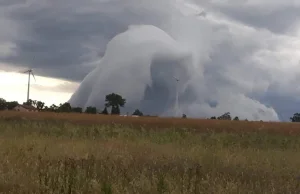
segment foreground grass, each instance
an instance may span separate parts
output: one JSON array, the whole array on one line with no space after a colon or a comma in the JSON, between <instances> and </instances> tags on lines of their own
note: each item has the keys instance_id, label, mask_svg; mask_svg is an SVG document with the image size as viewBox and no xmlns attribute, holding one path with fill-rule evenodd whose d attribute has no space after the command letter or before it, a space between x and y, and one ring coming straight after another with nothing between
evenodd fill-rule
<instances>
[{"instance_id":1,"label":"foreground grass","mask_svg":"<svg viewBox=\"0 0 300 194\"><path fill-rule=\"evenodd\" d=\"M186 129L171 129L160 131L141 128L131 128L116 124L106 125L80 125L64 121L8 119L1 118L0 123L0 193L140 193L175 193L300 193L298 176L300 163L300 136L260 132L243 132L237 133L205 131L201 133Z\"/></svg>"}]
</instances>

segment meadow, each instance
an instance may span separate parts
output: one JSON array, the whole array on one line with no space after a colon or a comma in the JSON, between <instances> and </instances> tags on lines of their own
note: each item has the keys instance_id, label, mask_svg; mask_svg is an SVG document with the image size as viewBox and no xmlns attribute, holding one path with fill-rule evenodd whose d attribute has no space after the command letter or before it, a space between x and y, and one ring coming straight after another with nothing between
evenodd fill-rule
<instances>
[{"instance_id":1,"label":"meadow","mask_svg":"<svg viewBox=\"0 0 300 194\"><path fill-rule=\"evenodd\" d=\"M203 193L214 193L218 194L235 193L281 193L300 193L300 125L296 123L280 123L183 119L147 117L143 118L79 114L39 113L27 113L3 111L0 115L0 193L101 193L105 194L134 193L151 194L170 193L174 194Z\"/></svg>"}]
</instances>

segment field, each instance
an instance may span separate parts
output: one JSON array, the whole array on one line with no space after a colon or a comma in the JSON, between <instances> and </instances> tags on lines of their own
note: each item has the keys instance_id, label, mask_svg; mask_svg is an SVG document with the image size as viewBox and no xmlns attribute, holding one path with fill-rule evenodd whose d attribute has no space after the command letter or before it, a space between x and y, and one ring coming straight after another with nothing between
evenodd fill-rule
<instances>
[{"instance_id":1,"label":"field","mask_svg":"<svg viewBox=\"0 0 300 194\"><path fill-rule=\"evenodd\" d=\"M149 194L170 193L174 194L189 193L214 193L218 194L235 193L281 193L300 193L300 125L292 123L277 123L234 121L158 118L153 117L139 118L78 114L36 113L6 112L0 112L0 193L100 193L107 194L136 193Z\"/></svg>"}]
</instances>

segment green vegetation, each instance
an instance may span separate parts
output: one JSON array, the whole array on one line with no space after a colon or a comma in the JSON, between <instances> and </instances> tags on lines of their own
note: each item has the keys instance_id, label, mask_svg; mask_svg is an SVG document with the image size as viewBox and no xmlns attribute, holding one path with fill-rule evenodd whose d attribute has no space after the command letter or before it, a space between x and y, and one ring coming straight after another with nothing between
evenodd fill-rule
<instances>
[{"instance_id":1,"label":"green vegetation","mask_svg":"<svg viewBox=\"0 0 300 194\"><path fill-rule=\"evenodd\" d=\"M33 120L25 117L19 118L0 118L0 146L1 160L0 193L101 193L105 194L124 193L170 193L174 194L189 193L254 193L299 193L300 189L299 171L300 161L300 140L299 135L289 135L261 132L249 132L231 133L202 132L186 129L179 129L153 130L140 127L127 127L115 124L107 125L82 125L56 120ZM246 128L248 122L244 122Z\"/></svg>"}]
</instances>

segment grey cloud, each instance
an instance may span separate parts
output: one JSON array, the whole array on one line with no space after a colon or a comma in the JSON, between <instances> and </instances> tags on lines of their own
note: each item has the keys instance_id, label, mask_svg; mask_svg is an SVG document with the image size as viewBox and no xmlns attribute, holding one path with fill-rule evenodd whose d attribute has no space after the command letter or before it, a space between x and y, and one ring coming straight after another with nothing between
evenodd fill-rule
<instances>
[{"instance_id":1,"label":"grey cloud","mask_svg":"<svg viewBox=\"0 0 300 194\"><path fill-rule=\"evenodd\" d=\"M294 96L298 94L291 82L300 82L297 78L287 81L282 78L295 76L295 70L283 71L282 63L289 66L294 63L287 59L298 56L285 55L281 50L293 47L286 43L295 40L289 37L289 30L294 28L299 18L299 4L295 4L290 1L252 1L247 3L240 1L235 2L194 0L207 14L204 20L196 21L190 17L184 17L177 8L184 7L184 1L158 0L88 0L83 2L78 0L54 1L11 1L7 0L0 4L0 24L7 27L0 31L0 44L10 46L0 47L0 67L4 69L22 69L30 67L34 69L37 75L61 78L79 82L87 75L80 88L73 96L71 101L81 105L91 102L101 104L106 93L108 85L120 85L121 78L128 79L135 72L134 68L130 68L133 72L123 70L120 77L118 69L107 71L113 64L109 61L100 61L100 57L107 55L107 43L118 34L127 30L129 24L150 24L163 30L175 40L192 52L191 64L195 67L194 72L196 72L180 95L179 100L183 110L194 116L209 116L218 115L231 110L233 114L256 119L260 116L266 118L276 118L276 113L272 112L272 107L278 112L280 117L285 119L297 110L292 104L298 103ZM145 97L138 100L135 94L135 88L131 82L124 86L132 96L131 106L148 107L149 112L164 112L174 104L174 98L168 96L174 96L174 87L163 80L159 82L153 78L153 84L140 89ZM164 70L158 68L160 64L177 62L177 58L170 57L165 61L153 61L153 65L157 71ZM93 95L87 96L99 82L89 77L101 77L103 88L93 92ZM108 83L105 77L109 75L118 75L118 79ZM153 98L167 99L151 104L148 99ZM277 80L281 83L279 89L274 89L274 84ZM160 102L165 105L167 107L159 109L156 104ZM111 55L126 57L130 58L131 52L126 56L115 54L111 51ZM101 96L97 102L91 99L96 95ZM92 71L99 67L102 71ZM282 97L283 89L286 94ZM7 63L9 67L2 66ZM291 110L284 109L289 106ZM248 30L247 26L253 27ZM139 60L144 60L142 56Z\"/></svg>"},{"instance_id":2,"label":"grey cloud","mask_svg":"<svg viewBox=\"0 0 300 194\"><path fill-rule=\"evenodd\" d=\"M26 3L26 0L1 0L0 2L0 6L7 7L7 6L11 6L15 5L22 4Z\"/></svg>"},{"instance_id":3,"label":"grey cloud","mask_svg":"<svg viewBox=\"0 0 300 194\"><path fill-rule=\"evenodd\" d=\"M297 24L300 18L300 7L292 7L292 6L284 9L275 11L267 14L265 15L258 15L254 10L250 10L253 12L247 14L242 10L237 11L233 12L232 10L224 10L224 13L226 13L226 15L230 16L235 19L239 20L257 28L265 28L277 33L284 33L292 29L294 24Z\"/></svg>"},{"instance_id":4,"label":"grey cloud","mask_svg":"<svg viewBox=\"0 0 300 194\"><path fill-rule=\"evenodd\" d=\"M201 3L202 1L200 0L199 3L204 5L207 9L219 12L225 15L224 16L255 28L267 29L275 33L283 34L293 29L298 24L300 17L300 4L292 1L276 1L272 0L256 1L237 1L229 3L225 3L220 1Z\"/></svg>"},{"instance_id":5,"label":"grey cloud","mask_svg":"<svg viewBox=\"0 0 300 194\"><path fill-rule=\"evenodd\" d=\"M54 77L66 78L79 81L93 68L84 66L85 72L83 69L84 64L99 60L99 55L103 55L108 41L117 34L126 30L127 26L131 24L148 23L158 23L164 21L159 19L159 14L152 16L146 11L138 14L137 9L129 9L123 1L98 1L98 3L91 1L86 3L87 6L82 6L81 1L53 1L55 2L48 1L46 5L35 3L14 8L7 14L9 19L19 24L19 37L12 41L17 47L13 49L15 54L6 56L0 58L1 61L13 65L40 68L41 75L46 75ZM69 69L63 67L69 67L75 69L79 69L78 73L70 73ZM53 69L46 72L41 72L44 69Z\"/></svg>"}]
</instances>

